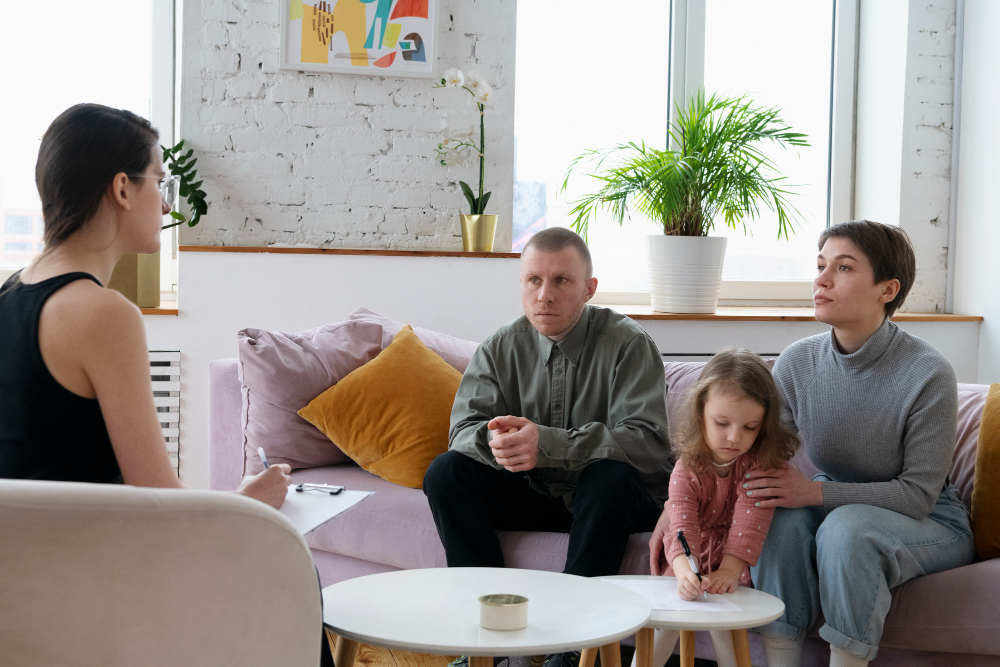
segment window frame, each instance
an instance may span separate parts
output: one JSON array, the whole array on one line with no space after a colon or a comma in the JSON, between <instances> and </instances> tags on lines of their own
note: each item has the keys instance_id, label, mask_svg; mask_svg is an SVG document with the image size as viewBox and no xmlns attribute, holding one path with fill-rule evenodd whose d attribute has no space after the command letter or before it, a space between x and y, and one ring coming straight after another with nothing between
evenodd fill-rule
<instances>
[{"instance_id":1,"label":"window frame","mask_svg":"<svg viewBox=\"0 0 1000 667\"><path fill-rule=\"evenodd\" d=\"M149 120L159 131L161 145L172 146L176 143L178 114L176 105L179 98L177 56L179 52L179 32L181 3L174 0L150 0L150 25L151 35L150 110ZM160 268L160 282L161 298L176 300L178 257L178 228L174 227L161 233Z\"/></svg>"},{"instance_id":2,"label":"window frame","mask_svg":"<svg viewBox=\"0 0 1000 667\"><path fill-rule=\"evenodd\" d=\"M828 199L827 224L853 219L854 201L856 104L858 7L859 0L834 0L833 28L831 62L831 91L828 170ZM674 120L677 107L704 86L706 0L670 0L670 46L668 70L668 82L670 105L670 123ZM720 305L811 306L812 280L723 280L720 289ZM649 305L649 291L597 291L594 302L616 304Z\"/></svg>"},{"instance_id":3,"label":"window frame","mask_svg":"<svg viewBox=\"0 0 1000 667\"><path fill-rule=\"evenodd\" d=\"M177 60L180 18L179 19L180 3L175 0L150 0L151 74L149 121L159 130L161 144L173 145L176 134L178 90ZM175 292L177 281L177 227L163 233L161 252L161 292L169 299L176 299ZM0 267L0 285L20 269L7 269Z\"/></svg>"}]
</instances>

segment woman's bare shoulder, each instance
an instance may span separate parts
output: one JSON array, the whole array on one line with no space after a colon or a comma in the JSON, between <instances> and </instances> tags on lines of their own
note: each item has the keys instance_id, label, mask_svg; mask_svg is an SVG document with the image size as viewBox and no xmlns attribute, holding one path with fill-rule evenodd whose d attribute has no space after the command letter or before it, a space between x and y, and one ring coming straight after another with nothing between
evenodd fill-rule
<instances>
[{"instance_id":1,"label":"woman's bare shoulder","mask_svg":"<svg viewBox=\"0 0 1000 667\"><path fill-rule=\"evenodd\" d=\"M53 332L72 331L77 336L104 335L114 338L136 328L143 329L141 311L120 293L114 290L105 288L90 280L82 279L68 284L51 296L45 306L42 316Z\"/></svg>"}]
</instances>

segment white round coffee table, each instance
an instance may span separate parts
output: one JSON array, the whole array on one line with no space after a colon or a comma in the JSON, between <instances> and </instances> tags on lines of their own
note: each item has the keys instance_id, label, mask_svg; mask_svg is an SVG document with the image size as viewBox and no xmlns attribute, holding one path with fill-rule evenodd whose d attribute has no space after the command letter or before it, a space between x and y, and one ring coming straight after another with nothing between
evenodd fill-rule
<instances>
[{"instance_id":1,"label":"white round coffee table","mask_svg":"<svg viewBox=\"0 0 1000 667\"><path fill-rule=\"evenodd\" d=\"M727 599L740 608L740 611L653 611L649 621L636 635L636 667L652 667L653 631L662 628L680 630L680 657L682 667L692 667L694 660L694 630L730 630L738 667L751 667L747 628L760 626L775 620L784 613L784 603L775 596L746 587L740 586L735 593L726 595ZM660 580L664 578L650 575L623 575L604 579Z\"/></svg>"},{"instance_id":2,"label":"white round coffee table","mask_svg":"<svg viewBox=\"0 0 1000 667\"><path fill-rule=\"evenodd\" d=\"M652 612L649 602L636 593L598 580L557 573L531 570L482 568L441 568L387 572L348 580L323 588L324 625L341 638L337 643L335 661L338 667L352 667L359 643L423 653L470 656L470 667L492 667L492 657L546 654L591 647L617 647L618 641L646 625ZM506 593L528 597L528 625L524 630L492 631L480 628L480 596ZM614 661L609 648L608 659Z\"/></svg>"}]
</instances>

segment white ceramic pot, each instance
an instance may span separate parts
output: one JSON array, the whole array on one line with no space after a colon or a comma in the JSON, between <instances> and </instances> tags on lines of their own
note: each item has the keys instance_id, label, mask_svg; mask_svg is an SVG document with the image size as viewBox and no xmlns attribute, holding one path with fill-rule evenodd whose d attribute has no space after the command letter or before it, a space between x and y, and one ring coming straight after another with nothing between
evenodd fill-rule
<instances>
[{"instance_id":1,"label":"white ceramic pot","mask_svg":"<svg viewBox=\"0 0 1000 667\"><path fill-rule=\"evenodd\" d=\"M669 236L660 234L648 236L648 258L651 305L653 311L675 313L714 313L717 306L727 239L723 237L697 237Z\"/></svg>"}]
</instances>

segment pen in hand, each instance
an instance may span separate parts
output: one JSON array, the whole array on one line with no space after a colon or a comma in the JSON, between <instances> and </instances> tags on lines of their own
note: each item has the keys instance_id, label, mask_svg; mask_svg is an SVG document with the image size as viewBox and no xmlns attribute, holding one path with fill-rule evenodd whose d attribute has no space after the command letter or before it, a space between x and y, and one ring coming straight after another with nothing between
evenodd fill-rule
<instances>
[{"instance_id":1,"label":"pen in hand","mask_svg":"<svg viewBox=\"0 0 1000 667\"><path fill-rule=\"evenodd\" d=\"M258 447L258 453L261 461L265 469L269 468L269 463L265 453L262 447Z\"/></svg>"},{"instance_id":2,"label":"pen in hand","mask_svg":"<svg viewBox=\"0 0 1000 667\"><path fill-rule=\"evenodd\" d=\"M693 556L682 530L677 530L677 537L682 547L689 565L698 578L699 584L702 580L697 560ZM708 601L707 592L703 591L702 595L705 601Z\"/></svg>"}]
</instances>

